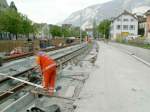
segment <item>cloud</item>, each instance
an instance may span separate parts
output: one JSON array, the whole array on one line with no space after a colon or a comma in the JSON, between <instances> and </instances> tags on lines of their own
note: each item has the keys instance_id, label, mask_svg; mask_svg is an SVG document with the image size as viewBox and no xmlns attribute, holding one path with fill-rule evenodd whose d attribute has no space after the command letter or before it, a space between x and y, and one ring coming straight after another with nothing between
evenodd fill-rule
<instances>
[{"instance_id":1,"label":"cloud","mask_svg":"<svg viewBox=\"0 0 150 112\"><path fill-rule=\"evenodd\" d=\"M109 1L111 0L7 0L10 4L10 1L14 1L16 5L20 12L24 13L25 14L31 19L36 22L44 22L54 24L64 20L67 17L73 12L86 7L90 5L104 2Z\"/></svg>"}]
</instances>

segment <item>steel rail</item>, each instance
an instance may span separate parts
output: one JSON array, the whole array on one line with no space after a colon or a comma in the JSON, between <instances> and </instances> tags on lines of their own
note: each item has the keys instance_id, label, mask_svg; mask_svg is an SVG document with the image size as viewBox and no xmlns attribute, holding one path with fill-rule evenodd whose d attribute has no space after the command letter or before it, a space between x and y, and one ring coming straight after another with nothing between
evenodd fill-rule
<instances>
[{"instance_id":1,"label":"steel rail","mask_svg":"<svg viewBox=\"0 0 150 112\"><path fill-rule=\"evenodd\" d=\"M32 52L28 52L30 53L25 53L20 55L12 56L4 58L3 59L3 63L5 63L16 60L28 57L32 56L35 54ZM64 46L60 47L56 47L43 49L41 50L47 52L56 50L61 49L75 45L78 45L76 44L71 44Z\"/></svg>"},{"instance_id":2,"label":"steel rail","mask_svg":"<svg viewBox=\"0 0 150 112\"><path fill-rule=\"evenodd\" d=\"M82 48L80 48L76 50L61 56L56 58L55 60L58 62L60 60L64 58L67 57L67 59L66 59L62 61L61 62L61 63L58 63L58 67L60 67L62 63L63 65L65 64L74 58L82 54L80 53L82 52L78 52L83 50L84 52L85 50L86 49L83 49L87 47L82 47ZM0 95L0 101L6 98L7 97L8 97L13 94L13 93L10 93L13 92L15 93L16 92L22 89L28 85L26 83L22 83L20 84L15 87L9 89L9 91L12 91L10 92L7 92L7 91L1 94ZM29 69L31 70L27 70L21 73L16 74L15 76L18 76L30 71L34 69L32 68ZM7 80L12 80L8 78L5 78L5 80L2 80L0 83L3 82L5 82ZM66 56L70 56L70 57L68 57ZM71 56L69 55L73 55Z\"/></svg>"},{"instance_id":3,"label":"steel rail","mask_svg":"<svg viewBox=\"0 0 150 112\"><path fill-rule=\"evenodd\" d=\"M63 49L56 50L55 52L49 52L49 54L47 54L52 56L50 57L52 57L57 61L55 62L59 61L60 58L61 60L61 57L64 57L70 53L75 52L71 50L75 48L74 47L72 48L73 47L69 48L69 46L66 50L66 47L63 51ZM18 71L19 72L12 75L14 76L19 76L19 75L32 70L35 68L32 66L28 68L27 68L24 70ZM27 61L29 60L27 59L24 61L22 61L18 63L18 62L13 65L14 66L18 64L20 64L18 65L25 63L25 62L29 63ZM8 79L10 78L2 78L1 80L0 78L0 83ZM6 66L8 70L12 69L12 67L7 66L9 67ZM80 50L79 49L78 47L79 47L78 45L76 49ZM6 74L8 73L5 72L1 72ZM33 60L35 59L33 57L32 60L34 62ZM68 54L68 49L70 51ZM16 69L15 67L15 71L17 71ZM2 68L5 69L5 67ZM18 67L17 69L19 69Z\"/></svg>"}]
</instances>

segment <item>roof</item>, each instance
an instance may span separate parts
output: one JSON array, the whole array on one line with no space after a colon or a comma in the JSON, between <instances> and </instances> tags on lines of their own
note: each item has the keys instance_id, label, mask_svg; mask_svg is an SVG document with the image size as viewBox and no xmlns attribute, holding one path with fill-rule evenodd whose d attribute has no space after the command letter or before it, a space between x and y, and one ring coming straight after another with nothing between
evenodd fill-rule
<instances>
[{"instance_id":1,"label":"roof","mask_svg":"<svg viewBox=\"0 0 150 112\"><path fill-rule=\"evenodd\" d=\"M150 10L148 10L145 14L146 16L150 15Z\"/></svg>"},{"instance_id":2,"label":"roof","mask_svg":"<svg viewBox=\"0 0 150 112\"><path fill-rule=\"evenodd\" d=\"M142 16L137 16L139 24L140 23L146 22L146 17Z\"/></svg>"},{"instance_id":3,"label":"roof","mask_svg":"<svg viewBox=\"0 0 150 112\"><path fill-rule=\"evenodd\" d=\"M112 19L114 20L111 21L114 21L123 15L129 15L136 19L137 20L138 20L135 15L125 10L123 10L125 11L118 16Z\"/></svg>"},{"instance_id":4,"label":"roof","mask_svg":"<svg viewBox=\"0 0 150 112\"><path fill-rule=\"evenodd\" d=\"M93 28L86 28L85 31L93 31Z\"/></svg>"}]
</instances>

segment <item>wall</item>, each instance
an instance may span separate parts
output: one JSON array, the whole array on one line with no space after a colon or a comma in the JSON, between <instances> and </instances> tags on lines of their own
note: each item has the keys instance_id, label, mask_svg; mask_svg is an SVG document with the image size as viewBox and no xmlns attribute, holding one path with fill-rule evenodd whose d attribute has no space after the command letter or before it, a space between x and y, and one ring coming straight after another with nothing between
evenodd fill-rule
<instances>
[{"instance_id":1,"label":"wall","mask_svg":"<svg viewBox=\"0 0 150 112\"><path fill-rule=\"evenodd\" d=\"M138 33L138 21L133 17L129 15L123 15L121 16L112 23L111 35L112 33L113 35L114 40L118 34L119 35L120 34L121 36L121 32L129 32L127 33L137 35ZM128 30L124 30L123 27L123 25L129 25L127 26L134 25L135 27L135 29L134 30L130 30L128 27ZM121 25L121 29L119 30L117 29L117 25ZM130 21L124 22L123 19L125 19L125 18L129 20ZM131 21L132 18L134 21ZM120 19L120 21L117 20Z\"/></svg>"},{"instance_id":2,"label":"wall","mask_svg":"<svg viewBox=\"0 0 150 112\"><path fill-rule=\"evenodd\" d=\"M150 14L148 17L147 15L146 26L146 35L147 37L149 32L150 34Z\"/></svg>"},{"instance_id":3,"label":"wall","mask_svg":"<svg viewBox=\"0 0 150 112\"><path fill-rule=\"evenodd\" d=\"M26 42L27 44L28 42L24 40L0 40L0 52L9 52L13 49L17 47L25 47L26 46ZM39 41L37 40L38 41L34 41L34 45L37 46L39 45Z\"/></svg>"}]
</instances>

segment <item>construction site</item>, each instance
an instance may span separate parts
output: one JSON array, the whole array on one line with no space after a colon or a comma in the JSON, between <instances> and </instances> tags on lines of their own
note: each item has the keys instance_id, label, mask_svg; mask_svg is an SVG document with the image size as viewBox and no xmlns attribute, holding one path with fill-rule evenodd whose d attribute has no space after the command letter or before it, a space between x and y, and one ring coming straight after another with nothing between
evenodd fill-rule
<instances>
[{"instance_id":1,"label":"construction site","mask_svg":"<svg viewBox=\"0 0 150 112\"><path fill-rule=\"evenodd\" d=\"M98 51L98 46L96 42L92 42L94 43L85 43L67 46L62 48L53 48L49 49L46 53L56 61L57 65L57 69L56 84L55 86L56 90L53 95L49 95L49 93L43 89L42 85L41 84L42 79L41 75L39 71L34 69L34 66L36 66L35 61L35 56L32 56L32 54L20 57L11 58L5 59L5 61L1 67L0 68L0 108L1 112L72 112L76 109L76 105L74 104L76 100L80 99L79 95L84 85L84 84L89 77L89 74L93 67L96 60L97 55Z\"/></svg>"},{"instance_id":2,"label":"construction site","mask_svg":"<svg viewBox=\"0 0 150 112\"><path fill-rule=\"evenodd\" d=\"M65 46L65 47L52 48L46 49L48 56L55 60L57 67L56 71L55 88L52 95L50 91L45 89L43 83L44 80L42 72L40 72L40 68L36 69L35 68L37 65L35 61L36 56L32 54L19 57L15 57L9 58L4 60L3 64L0 68L0 112L101 112L126 112L130 111L135 112L149 112L149 105L150 101L149 96L150 91L149 82L150 65L149 60L150 51L149 50L137 47L125 45L117 43L93 40L92 42L84 42L79 44ZM48 75L52 77L52 73ZM48 63L45 60L44 63Z\"/></svg>"},{"instance_id":3,"label":"construction site","mask_svg":"<svg viewBox=\"0 0 150 112\"><path fill-rule=\"evenodd\" d=\"M0 0L0 112L150 112L150 40L150 0Z\"/></svg>"}]
</instances>

